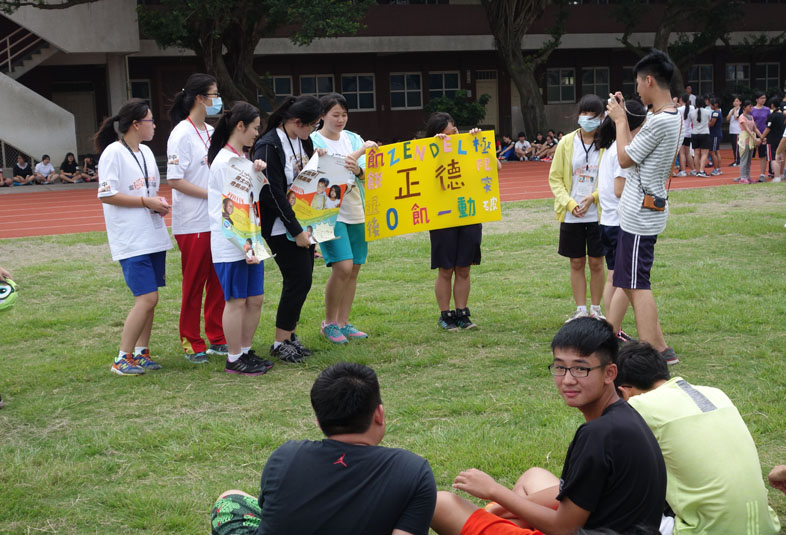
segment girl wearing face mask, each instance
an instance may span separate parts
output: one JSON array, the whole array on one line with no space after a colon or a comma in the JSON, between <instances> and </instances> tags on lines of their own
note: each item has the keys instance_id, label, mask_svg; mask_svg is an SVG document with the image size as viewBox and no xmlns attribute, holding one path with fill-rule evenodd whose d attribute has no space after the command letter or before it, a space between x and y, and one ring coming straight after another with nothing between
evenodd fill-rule
<instances>
[{"instance_id":1,"label":"girl wearing face mask","mask_svg":"<svg viewBox=\"0 0 786 535\"><path fill-rule=\"evenodd\" d=\"M558 253L570 259L570 281L577 309L566 321L588 316L603 318L600 306L604 284L603 254L604 250L600 237L597 176L600 163L604 150L598 148L595 142L595 132L603 117L605 103L596 95L585 95L578 103L577 112L579 129L564 136L557 146L549 174L549 183L555 198L554 206L557 218L561 222ZM591 308L588 312L586 305L586 283L585 266L589 256Z\"/></svg>"},{"instance_id":2,"label":"girl wearing face mask","mask_svg":"<svg viewBox=\"0 0 786 535\"><path fill-rule=\"evenodd\" d=\"M187 360L195 365L208 362L207 354L227 355L227 349L222 322L224 307L224 296L213 266L210 241L210 223L207 204L209 173L207 157L214 129L204 121L208 115L216 115L222 111L222 104L215 78L207 74L195 73L188 78L183 89L176 94L169 114L174 127L167 142L167 180L172 188L173 203L172 230L181 252L182 292L179 327L180 340ZM203 340L200 329L203 295L204 301L205 333L209 343Z\"/></svg>"}]
</instances>

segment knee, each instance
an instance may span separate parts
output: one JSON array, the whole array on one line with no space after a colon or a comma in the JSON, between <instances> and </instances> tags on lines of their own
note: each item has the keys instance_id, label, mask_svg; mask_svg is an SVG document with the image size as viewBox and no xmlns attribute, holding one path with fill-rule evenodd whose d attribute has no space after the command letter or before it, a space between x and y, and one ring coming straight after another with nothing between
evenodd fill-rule
<instances>
[{"instance_id":1,"label":"knee","mask_svg":"<svg viewBox=\"0 0 786 535\"><path fill-rule=\"evenodd\" d=\"M586 262L586 257L581 257L579 258L572 258L570 259L570 263L571 269L576 270L582 270L582 272L585 268Z\"/></svg>"},{"instance_id":2,"label":"knee","mask_svg":"<svg viewBox=\"0 0 786 535\"><path fill-rule=\"evenodd\" d=\"M257 310L261 308L264 300L264 295L257 295L255 296L251 296L246 299L246 305L245 303L246 308L253 310Z\"/></svg>"},{"instance_id":3,"label":"knee","mask_svg":"<svg viewBox=\"0 0 786 535\"><path fill-rule=\"evenodd\" d=\"M604 261L603 257L590 257L589 262L590 270L595 272L603 270L603 261Z\"/></svg>"},{"instance_id":4,"label":"knee","mask_svg":"<svg viewBox=\"0 0 786 535\"><path fill-rule=\"evenodd\" d=\"M348 281L353 275L354 270L351 261L343 261L332 264L332 274L338 279L343 282Z\"/></svg>"},{"instance_id":5,"label":"knee","mask_svg":"<svg viewBox=\"0 0 786 535\"><path fill-rule=\"evenodd\" d=\"M455 272L456 276L457 279L468 280L469 280L470 276L470 268L471 267L468 266L464 267L459 267L455 268Z\"/></svg>"},{"instance_id":6,"label":"knee","mask_svg":"<svg viewBox=\"0 0 786 535\"><path fill-rule=\"evenodd\" d=\"M438 273L438 278L441 279L448 281L448 282L452 280L453 275L454 271L454 268L439 268Z\"/></svg>"},{"instance_id":7,"label":"knee","mask_svg":"<svg viewBox=\"0 0 786 535\"><path fill-rule=\"evenodd\" d=\"M152 292L138 296L135 303L147 310L153 310L157 306L158 302L158 292Z\"/></svg>"}]
</instances>

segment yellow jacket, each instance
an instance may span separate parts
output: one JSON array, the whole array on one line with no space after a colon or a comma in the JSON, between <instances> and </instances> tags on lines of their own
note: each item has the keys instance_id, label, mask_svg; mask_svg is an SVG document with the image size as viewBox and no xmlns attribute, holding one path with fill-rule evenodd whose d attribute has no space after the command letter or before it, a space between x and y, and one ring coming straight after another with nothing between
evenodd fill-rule
<instances>
[{"instance_id":1,"label":"yellow jacket","mask_svg":"<svg viewBox=\"0 0 786 535\"><path fill-rule=\"evenodd\" d=\"M579 203L569 196L572 189L572 177L573 173L572 164L575 137L581 129L577 130L563 136L557 146L551 165L548 179L550 187L555 198L554 207L557 219L563 223L567 211L572 211ZM593 195L594 201L598 208L598 217L601 210L598 197L598 178L596 178ZM601 148L598 162L599 166L605 150Z\"/></svg>"}]
</instances>

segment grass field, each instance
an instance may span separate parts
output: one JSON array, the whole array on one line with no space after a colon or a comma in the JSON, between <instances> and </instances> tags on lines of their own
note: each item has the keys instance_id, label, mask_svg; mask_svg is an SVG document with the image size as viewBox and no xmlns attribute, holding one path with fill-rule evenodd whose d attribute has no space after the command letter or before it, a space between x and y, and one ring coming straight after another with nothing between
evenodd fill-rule
<instances>
[{"instance_id":1,"label":"grass field","mask_svg":"<svg viewBox=\"0 0 786 535\"><path fill-rule=\"evenodd\" d=\"M180 273L178 252L168 254L168 286L162 290L153 333L153 351L165 369L138 377L118 377L108 371L131 300L118 264L111 262L104 232L0 241L0 262L21 286L18 304L0 317L0 391L7 406L0 412L0 533L118 534L209 533L209 509L218 493L231 487L257 494L261 470L269 453L286 439L320 438L307 395L316 373L331 363L346 359L374 366L379 375L389 422L385 445L407 448L429 459L440 489L446 489L458 471L475 465L510 485L524 469L537 464L559 474L566 450L582 415L563 404L545 367L550 361L549 341L572 309L567 260L556 255L558 229L549 200L505 204L503 222L484 225L483 264L473 269L470 307L480 330L447 334L439 331L426 233L371 243L369 263L362 271L352 320L372 337L344 348L330 347L318 334L327 269L318 262L299 332L304 342L318 351L304 366L279 364L265 377L227 376L220 357L203 366L190 365L181 355L178 339ZM673 192L670 224L657 244L653 280L666 339L677 351L682 362L671 369L691 382L721 387L736 403L757 443L764 475L773 464L786 464L786 186L771 184ZM267 263L266 298L255 346L260 353L271 343L281 278L274 262ZM786 525L786 496L770 489L770 502ZM624 329L635 334L631 312Z\"/></svg>"}]
</instances>

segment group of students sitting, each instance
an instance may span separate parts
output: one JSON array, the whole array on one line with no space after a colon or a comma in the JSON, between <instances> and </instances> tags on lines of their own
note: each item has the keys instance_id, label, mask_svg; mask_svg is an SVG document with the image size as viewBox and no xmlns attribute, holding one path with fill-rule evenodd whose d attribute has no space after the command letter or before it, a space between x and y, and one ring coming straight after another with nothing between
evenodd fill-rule
<instances>
[{"instance_id":1,"label":"group of students sitting","mask_svg":"<svg viewBox=\"0 0 786 535\"><path fill-rule=\"evenodd\" d=\"M558 143L563 137L563 132L555 133L554 130L549 130L545 136L540 132L538 132L535 139L531 142L527 140L524 132L518 132L518 141L514 142L508 135L502 135L501 142L498 143L497 158L502 161L552 161Z\"/></svg>"},{"instance_id":2,"label":"group of students sitting","mask_svg":"<svg viewBox=\"0 0 786 535\"><path fill-rule=\"evenodd\" d=\"M39 162L33 166L21 154L17 156L17 162L12 168L11 177L4 177L0 167L0 187L4 187L39 184L52 184L59 180L62 184L71 183L92 182L98 180L97 166L91 154L84 156L81 167L73 153L68 152L62 162L58 172L54 167L48 154L44 154Z\"/></svg>"}]
</instances>

